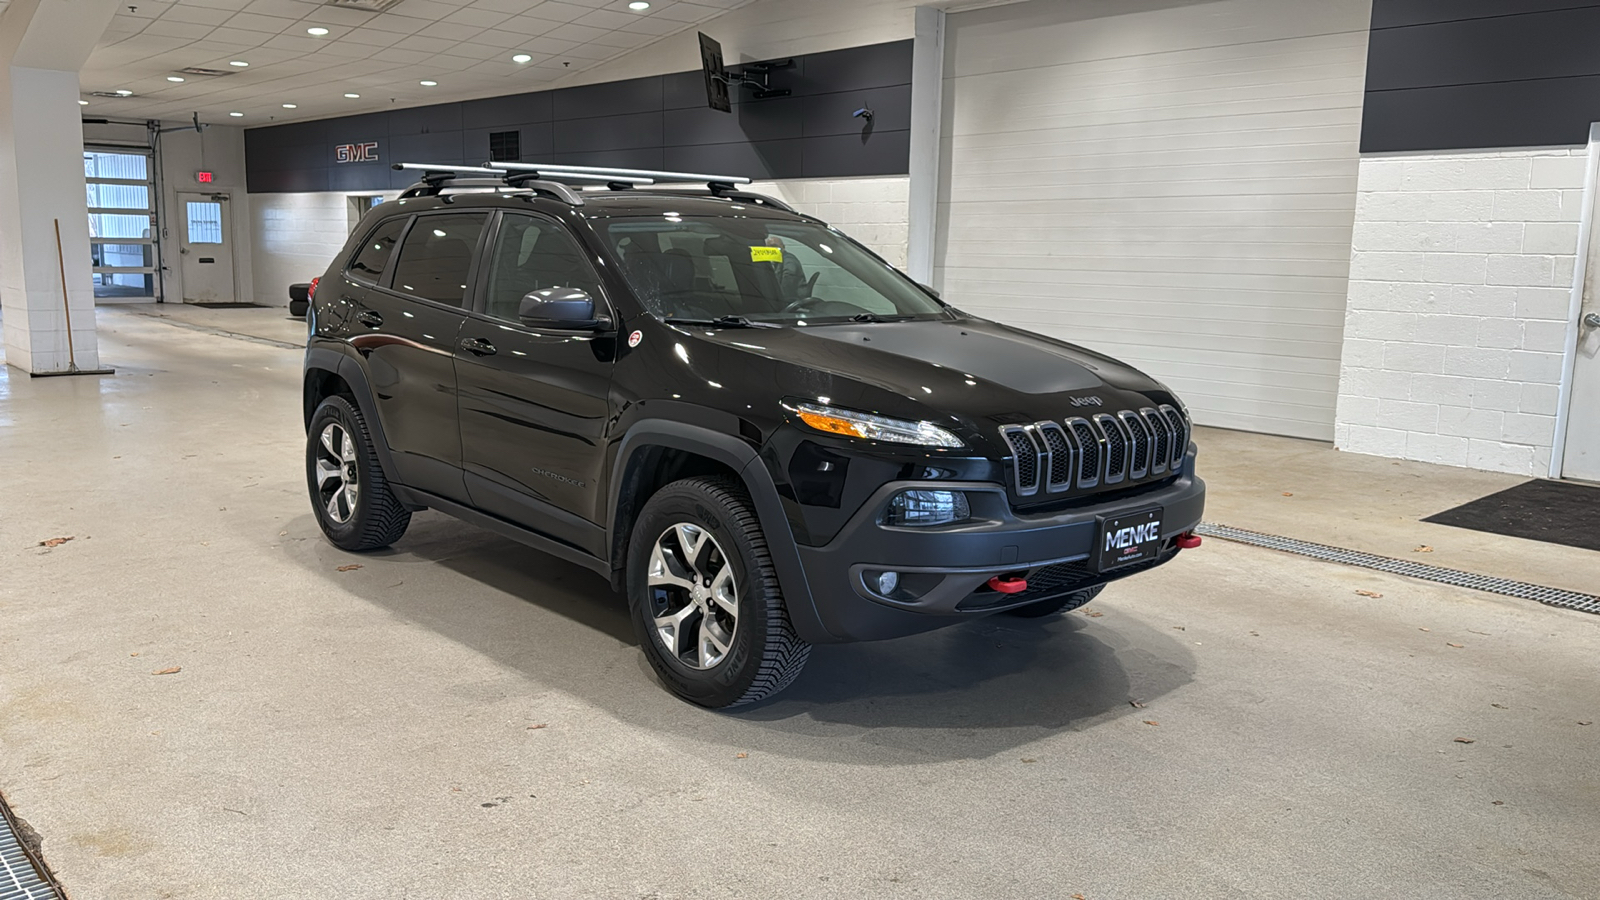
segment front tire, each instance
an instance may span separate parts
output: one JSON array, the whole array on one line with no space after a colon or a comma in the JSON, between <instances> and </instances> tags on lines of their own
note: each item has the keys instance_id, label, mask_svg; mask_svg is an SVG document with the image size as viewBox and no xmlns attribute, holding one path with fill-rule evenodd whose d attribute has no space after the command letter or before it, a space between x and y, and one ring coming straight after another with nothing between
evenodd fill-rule
<instances>
[{"instance_id":1,"label":"front tire","mask_svg":"<svg viewBox=\"0 0 1600 900\"><path fill-rule=\"evenodd\" d=\"M312 504L324 535L336 546L349 551L367 551L389 546L403 535L409 525L410 511L391 491L377 458L374 443L361 412L348 397L336 395L326 398L314 411L308 431L306 455L307 480Z\"/></svg>"},{"instance_id":2,"label":"front tire","mask_svg":"<svg viewBox=\"0 0 1600 900\"><path fill-rule=\"evenodd\" d=\"M786 687L801 673L811 647L795 633L788 616L766 542L746 490L733 478L703 477L674 481L652 496L640 513L631 536L628 555L627 584L630 610L645 656L667 688L685 700L709 708L732 707L765 699Z\"/></svg>"}]
</instances>

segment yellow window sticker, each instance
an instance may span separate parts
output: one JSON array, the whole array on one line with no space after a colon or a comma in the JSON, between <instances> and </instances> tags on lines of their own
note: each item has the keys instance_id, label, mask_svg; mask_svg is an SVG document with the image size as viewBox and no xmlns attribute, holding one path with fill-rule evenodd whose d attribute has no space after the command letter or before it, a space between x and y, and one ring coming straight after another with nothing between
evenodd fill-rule
<instances>
[{"instance_id":1,"label":"yellow window sticker","mask_svg":"<svg viewBox=\"0 0 1600 900\"><path fill-rule=\"evenodd\" d=\"M750 246L752 262L766 262L781 263L783 259L783 252L781 248L768 246Z\"/></svg>"}]
</instances>

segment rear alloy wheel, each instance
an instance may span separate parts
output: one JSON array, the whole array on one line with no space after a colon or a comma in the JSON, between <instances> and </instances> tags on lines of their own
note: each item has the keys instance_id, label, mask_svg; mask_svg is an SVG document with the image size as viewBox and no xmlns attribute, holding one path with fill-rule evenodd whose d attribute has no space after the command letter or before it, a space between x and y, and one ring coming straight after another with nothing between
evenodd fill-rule
<instances>
[{"instance_id":1,"label":"rear alloy wheel","mask_svg":"<svg viewBox=\"0 0 1600 900\"><path fill-rule=\"evenodd\" d=\"M371 550L389 546L403 535L410 521L410 511L390 489L379 464L370 433L358 408L345 396L331 396L322 401L313 414L307 437L306 461L309 495L320 526L330 542L343 549L354 551Z\"/></svg>"},{"instance_id":2,"label":"rear alloy wheel","mask_svg":"<svg viewBox=\"0 0 1600 900\"><path fill-rule=\"evenodd\" d=\"M714 709L754 702L780 691L797 677L811 651L790 623L765 539L743 485L731 478L702 477L680 480L661 489L645 504L634 526L628 552L627 585L631 613L646 657L667 688L685 700Z\"/></svg>"}]
</instances>

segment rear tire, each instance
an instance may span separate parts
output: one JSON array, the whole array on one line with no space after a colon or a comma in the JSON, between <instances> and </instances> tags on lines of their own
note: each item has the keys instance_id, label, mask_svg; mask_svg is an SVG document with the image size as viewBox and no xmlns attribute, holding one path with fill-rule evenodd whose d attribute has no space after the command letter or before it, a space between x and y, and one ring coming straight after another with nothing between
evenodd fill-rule
<instances>
[{"instance_id":1,"label":"rear tire","mask_svg":"<svg viewBox=\"0 0 1600 900\"><path fill-rule=\"evenodd\" d=\"M688 702L715 709L751 703L775 694L793 682L809 657L810 645L799 637L790 622L766 541L747 493L741 484L730 477L696 477L671 483L653 495L642 509L632 531L627 559L627 589L631 614L646 658L668 689Z\"/></svg>"},{"instance_id":2,"label":"rear tire","mask_svg":"<svg viewBox=\"0 0 1600 900\"><path fill-rule=\"evenodd\" d=\"M402 537L410 522L410 511L390 489L377 458L374 442L359 409L348 397L337 395L326 398L314 411L308 431L306 455L307 480L312 504L322 531L333 545L349 551L368 551L388 546Z\"/></svg>"},{"instance_id":3,"label":"rear tire","mask_svg":"<svg viewBox=\"0 0 1600 900\"><path fill-rule=\"evenodd\" d=\"M1091 601L1104 589L1105 585L1098 585L1088 589L1006 611L1009 615L1025 618L1040 618L1065 613L1079 608Z\"/></svg>"}]
</instances>

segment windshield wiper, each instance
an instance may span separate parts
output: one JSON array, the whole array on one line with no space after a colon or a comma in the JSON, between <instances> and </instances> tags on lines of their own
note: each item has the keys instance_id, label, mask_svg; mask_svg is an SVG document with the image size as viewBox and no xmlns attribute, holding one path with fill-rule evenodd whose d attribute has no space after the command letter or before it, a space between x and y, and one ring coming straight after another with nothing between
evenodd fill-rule
<instances>
[{"instance_id":1,"label":"windshield wiper","mask_svg":"<svg viewBox=\"0 0 1600 900\"><path fill-rule=\"evenodd\" d=\"M734 328L778 328L783 326L773 323L753 321L743 316L735 315L725 315L712 318L665 317L663 321L669 324L684 325L695 325Z\"/></svg>"},{"instance_id":2,"label":"windshield wiper","mask_svg":"<svg viewBox=\"0 0 1600 900\"><path fill-rule=\"evenodd\" d=\"M903 321L915 318L913 315L884 315L868 312L854 315L850 317L850 321L854 322L873 323Z\"/></svg>"}]
</instances>

